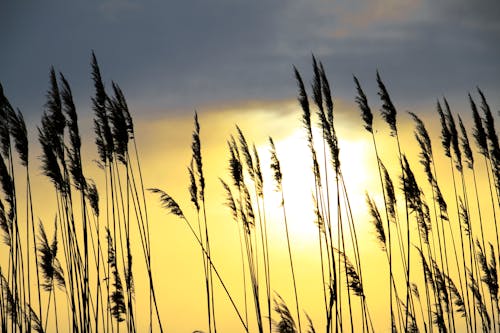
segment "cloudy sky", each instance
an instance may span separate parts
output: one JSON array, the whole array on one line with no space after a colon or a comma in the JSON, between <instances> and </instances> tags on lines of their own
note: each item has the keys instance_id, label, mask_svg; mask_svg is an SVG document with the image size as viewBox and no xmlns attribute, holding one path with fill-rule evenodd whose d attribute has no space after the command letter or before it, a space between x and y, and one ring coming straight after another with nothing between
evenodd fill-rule
<instances>
[{"instance_id":1,"label":"cloudy sky","mask_svg":"<svg viewBox=\"0 0 500 333\"><path fill-rule=\"evenodd\" d=\"M310 201L310 162L302 156L309 156L303 133L295 130L300 126L297 102L292 66L297 66L308 84L311 77L311 55L315 54L324 64L336 99L337 110L348 110L338 117L342 164L347 178L355 190L353 202L364 212L364 191L370 182L377 182L372 164L375 158L355 109L353 73L361 80L375 111L380 104L376 98L375 74L378 69L400 111L434 112L436 99L446 95L454 111L467 112L467 94L480 85L494 110L500 109L500 1L496 0L331 0L192 0L176 1L144 0L28 1L0 0L0 81L10 102L23 111L31 129L39 123L48 86L50 66L63 73L70 82L83 126L90 130L92 84L90 72L91 51L95 50L107 88L114 79L123 89L136 122L147 186L162 187L189 204L186 167L189 163L193 110L199 110L203 130L202 139L208 190L216 220L225 224L227 218L218 178L227 168L226 140L238 122L263 154L263 164L269 165L267 135L275 136L283 167L286 186L300 183L290 192L291 222L292 238L302 253L298 267L312 267L310 254L318 250L308 237L317 233L311 210L303 207L303 201ZM193 302L185 293L199 296L205 292L200 281L201 267L194 268L190 259L200 254L183 225L157 223L152 238L153 252L162 264L158 271L163 280L160 305L171 331L185 332L206 326L203 302ZM215 231L214 248L221 258L239 253L227 253L228 223ZM298 285L319 287L315 293L303 286L303 295L321 295L319 275L304 269ZM382 255L372 260L373 233L364 230L362 237L373 272L378 272L385 259ZM43 201L49 182L37 173L33 197ZM321 312L313 310L323 302L311 296L305 303L315 321L321 323ZM53 217L53 205L38 202L37 216L50 221ZM408 151L417 149L412 136L413 124L402 125ZM87 160L97 156L91 135L84 135ZM384 148L386 161L396 161L391 139ZM86 175L102 181L102 172L94 165ZM277 238L276 256L284 252L284 238ZM366 289L382 292L375 278ZM164 217L164 212L151 204L152 215ZM220 331L233 331L240 324L236 321ZM430 124L437 140L439 123ZM413 165L418 165L416 152L411 153ZM169 271L174 264L177 276ZM442 178L450 178L446 168ZM314 274L316 284L308 283ZM35 131L29 137L36 140Z\"/></svg>"},{"instance_id":2,"label":"cloudy sky","mask_svg":"<svg viewBox=\"0 0 500 333\"><path fill-rule=\"evenodd\" d=\"M309 79L311 54L316 54L325 65L337 97L352 101L354 94L352 74L358 75L369 93L375 93L375 72L378 68L395 98L409 105L423 101L431 103L441 96L458 97L460 102L478 84L492 99L500 89L500 6L498 1L435 0L309 1L246 1L224 0L200 1L111 0L72 2L51 0L41 2L3 1L0 12L0 33L2 44L0 55L0 81L12 103L29 115L39 115L48 85L48 73L51 65L66 75L72 85L77 104L88 109L92 92L89 63L91 50L96 52L105 79L118 81L137 113L146 114L185 112L217 105L260 100L267 101L293 98L296 91L291 65L296 65Z\"/></svg>"}]
</instances>

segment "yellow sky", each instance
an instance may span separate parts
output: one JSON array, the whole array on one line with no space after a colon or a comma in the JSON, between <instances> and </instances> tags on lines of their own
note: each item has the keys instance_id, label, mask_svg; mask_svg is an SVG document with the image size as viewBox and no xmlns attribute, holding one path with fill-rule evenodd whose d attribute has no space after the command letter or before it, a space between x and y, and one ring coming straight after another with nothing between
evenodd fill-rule
<instances>
[{"instance_id":1,"label":"yellow sky","mask_svg":"<svg viewBox=\"0 0 500 333\"><path fill-rule=\"evenodd\" d=\"M225 198L219 178L229 181L227 141L230 135L236 135L235 125L239 125L249 141L255 143L259 152L264 176L267 216L269 228L272 290L283 296L290 309L294 309L292 287L280 200L269 170L270 158L268 140L270 135L274 138L283 173L283 185L301 309L309 314L318 329L324 326L323 301L317 232L315 224L312 196L313 184L310 155L300 121L301 114L295 100L266 103L253 102L199 111L202 150L207 188L206 195L212 257L240 310L244 309L238 229L224 204ZM206 310L202 260L199 247L183 221L161 209L157 196L147 193L150 220L153 270L163 324L171 332L189 332L199 329L207 331ZM374 320L375 330L388 330L387 261L377 242L373 228L369 221L365 200L365 189L373 197L383 213L382 199L371 138L362 126L358 111L353 103L337 101L336 127L341 151L340 156L359 239L365 290L371 315ZM187 169L191 156L192 115L180 115L175 117L148 119L136 117L135 122L145 187L159 187L175 198L190 221L195 224L196 216L189 197ZM136 308L139 329L147 326L148 289L142 254L137 235L133 233L136 297ZM43 220L50 236L55 212L53 203L54 195L46 179L34 167L33 178L36 216ZM413 136L413 125L406 114L401 114L399 128L403 148L430 205L432 198L418 159L418 148ZM386 124L377 119L375 126L381 157L391 174L395 187L399 188L397 157L393 139L389 136ZM239 332L243 330L220 285L215 282L217 322L220 332ZM91 161L96 154L89 132L89 122L84 120L82 126L86 137L83 152L86 160L85 173L100 185L104 179L102 173ZM449 163L445 158L438 157L438 179L449 205L449 215L456 224L456 214L450 191ZM435 155L441 155L437 116L424 117L432 138ZM423 287L419 258L412 254L412 278ZM250 329L255 330L250 292L248 288ZM486 188L485 175L479 160L479 187ZM476 216L473 187L470 186L471 216ZM402 271L400 267L394 271L404 296ZM482 194L483 214L491 215L490 207ZM489 241L493 241L494 232L490 227L487 231ZM404 208L400 194L400 215L403 219ZM416 236L415 223L413 219L410 226ZM466 171L467 181L471 182L470 173ZM100 196L104 198L104 190L100 187ZM354 302L356 310L359 306L357 298ZM348 256L353 257L348 244ZM262 299L264 299L264 288L262 283ZM100 216L103 227L104 216ZM263 314L268 313L264 305ZM321 167L324 160L320 157Z\"/></svg>"},{"instance_id":2,"label":"yellow sky","mask_svg":"<svg viewBox=\"0 0 500 333\"><path fill-rule=\"evenodd\" d=\"M214 259L235 296L242 294L237 232L227 208L223 207L224 198L217 177L228 180L228 155L226 141L231 134L236 135L235 124L239 125L249 141L255 142L261 155L261 164L264 170L271 243L272 288L284 297L291 309L294 308L283 223L278 198L274 192L270 173L267 137L272 134L276 142L277 152L282 165L287 213L289 220L292 246L298 280L299 299L302 309L310 315L317 327L321 328L324 322L317 234L311 197L313 182L309 152L305 140L305 133L300 123L300 111L293 100L271 105L250 105L231 107L221 110L204 110L200 113L202 148L208 190L207 195ZM366 294L372 318L387 318L387 262L375 239L375 233L367 215L364 192L368 191L383 210L371 139L361 125L358 112L353 103L338 101L337 106L336 125L340 143L342 168L345 175L359 239ZM203 301L204 297L201 266L197 247L184 225L173 216L165 216L153 241L158 247L159 261L165 260L164 268L176 266L176 270L165 270L168 280L172 279L166 290L169 299L164 299L166 322L182 331L206 327ZM191 116L147 124L147 137L139 138L140 142L158 142L142 151L143 162L152 167L148 175L152 185L165 189L178 200L194 221L193 211L189 212L187 165L189 161L192 124ZM440 126L435 116L423 117L431 136L438 165L438 179L448 204L458 247L455 206L451 191L449 161L441 157ZM431 206L432 196L421 166L418 162L419 149L413 136L414 125L407 114L399 114L399 128L403 149ZM391 173L395 186L399 189L399 170L394 139L389 137L386 123L376 121L377 137L382 159ZM222 319L218 322L222 331L237 331L241 328L224 295L219 289L217 308ZM412 279L423 288L420 261L413 252ZM479 188L486 188L486 177L478 160ZM469 191L473 221L477 213L472 184ZM384 332L388 324L386 320L374 320L375 328ZM483 214L490 215L490 206L482 198ZM494 241L491 225L486 230L489 240ZM399 194L400 214L404 214L403 198ZM158 148L166 154L157 163ZM416 224L412 218L410 226L416 236ZM466 180L471 183L470 172L466 169ZM159 205L152 203L149 207L155 211ZM158 132L165 139L154 140ZM394 271L401 276L402 272L400 268ZM399 287L404 291L401 277ZM190 320L181 319L185 314ZM163 276L163 269L157 273Z\"/></svg>"}]
</instances>

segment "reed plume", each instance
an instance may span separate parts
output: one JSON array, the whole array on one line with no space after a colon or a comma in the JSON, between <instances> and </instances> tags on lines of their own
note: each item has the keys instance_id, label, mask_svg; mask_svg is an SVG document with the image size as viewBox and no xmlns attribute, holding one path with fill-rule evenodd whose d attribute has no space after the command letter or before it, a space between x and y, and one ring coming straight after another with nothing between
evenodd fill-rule
<instances>
[{"instance_id":1,"label":"reed plume","mask_svg":"<svg viewBox=\"0 0 500 333\"><path fill-rule=\"evenodd\" d=\"M379 90L378 95L382 102L382 105L380 111L381 115L389 126L391 136L395 137L398 149L399 162L403 179L402 180L404 184L405 180L405 174L403 162L403 158L397 127L397 111L394 105L387 89L380 76L378 70L376 74L376 79ZM402 191L405 197L405 210L407 229L406 246L407 250L406 267L406 293L405 308L409 310L409 305L411 292L410 287L410 265L411 267L410 258L410 239L409 216L409 205L406 191ZM404 326L406 330L408 327L409 311L408 310L405 317Z\"/></svg>"},{"instance_id":2,"label":"reed plume","mask_svg":"<svg viewBox=\"0 0 500 333\"><path fill-rule=\"evenodd\" d=\"M55 223L54 230L54 235L51 243L49 242L42 222L40 220L39 225L38 247L37 248L40 258L40 266L44 280L42 287L47 291L53 291L54 285L64 289L65 283L64 274L60 263L57 257L58 244L57 237L57 223Z\"/></svg>"},{"instance_id":3,"label":"reed plume","mask_svg":"<svg viewBox=\"0 0 500 333\"><path fill-rule=\"evenodd\" d=\"M274 300L274 310L278 315L280 319L274 323L275 330L279 333L296 333L301 331L297 331L296 325L292 315L289 309L284 301L281 296L277 294Z\"/></svg>"},{"instance_id":4,"label":"reed plume","mask_svg":"<svg viewBox=\"0 0 500 333\"><path fill-rule=\"evenodd\" d=\"M344 265L346 270L347 282L347 286L350 291L355 295L361 297L365 297L362 283L359 275L354 266L349 259L345 253L337 249L338 255L339 253L340 260Z\"/></svg>"},{"instance_id":5,"label":"reed plume","mask_svg":"<svg viewBox=\"0 0 500 333\"><path fill-rule=\"evenodd\" d=\"M386 252L386 238L384 229L381 216L379 211L375 203L371 197L365 192L366 200L369 209L369 213L371 217L371 222L374 226L377 239L382 250Z\"/></svg>"},{"instance_id":6,"label":"reed plume","mask_svg":"<svg viewBox=\"0 0 500 333\"><path fill-rule=\"evenodd\" d=\"M178 217L186 222L186 224L202 250L221 285L222 286L232 305L242 325L247 333L249 332L248 327L242 317L231 295L218 271L215 266L202 241L197 234L189 221L185 216L182 211L180 207L174 199L164 191L160 189L156 188L150 188L149 191L160 196L160 201L163 207L170 213Z\"/></svg>"},{"instance_id":7,"label":"reed plume","mask_svg":"<svg viewBox=\"0 0 500 333\"><path fill-rule=\"evenodd\" d=\"M306 312L306 318L308 322L308 329L307 333L316 333L316 331L313 324L312 320Z\"/></svg>"},{"instance_id":8,"label":"reed plume","mask_svg":"<svg viewBox=\"0 0 500 333\"><path fill-rule=\"evenodd\" d=\"M378 71L377 70L376 78L379 89L378 94L383 104L380 110L382 116L389 126L391 131L391 136L397 136L397 130L396 119L397 113L396 109L382 80Z\"/></svg>"},{"instance_id":9,"label":"reed plume","mask_svg":"<svg viewBox=\"0 0 500 333\"><path fill-rule=\"evenodd\" d=\"M54 226L54 234L52 242L50 244L49 242L42 222L40 220L39 225L39 232L37 249L39 256L39 264L43 279L41 286L44 290L49 292L49 301L46 312L46 321L44 331L46 329L48 318L51 295L53 295L54 301L54 314L56 329L58 332L58 327L57 300L54 287L57 286L62 289L64 289L66 284L65 282L64 275L61 265L57 257L58 244L57 237L57 225L56 220Z\"/></svg>"},{"instance_id":10,"label":"reed plume","mask_svg":"<svg viewBox=\"0 0 500 333\"><path fill-rule=\"evenodd\" d=\"M113 283L114 290L110 296L110 310L112 315L115 319L117 323L117 331L119 331L119 323L125 320L123 316L126 312L125 298L123 292L123 287L120 275L118 271L116 259L116 246L113 239L110 231L106 228L106 236L108 244L108 263L110 264L110 268L113 280L112 285Z\"/></svg>"}]
</instances>

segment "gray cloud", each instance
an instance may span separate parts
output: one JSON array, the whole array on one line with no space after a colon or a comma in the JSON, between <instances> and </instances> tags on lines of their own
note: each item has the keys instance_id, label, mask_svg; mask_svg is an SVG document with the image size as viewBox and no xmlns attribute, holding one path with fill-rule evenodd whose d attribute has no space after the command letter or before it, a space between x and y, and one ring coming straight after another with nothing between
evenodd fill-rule
<instances>
[{"instance_id":1,"label":"gray cloud","mask_svg":"<svg viewBox=\"0 0 500 333\"><path fill-rule=\"evenodd\" d=\"M306 79L310 79L310 58L313 51L325 64L336 94L345 100L352 100L354 92L351 76L355 74L361 78L371 96L375 97L375 70L379 68L396 100L409 106L426 101L432 101L444 94L464 99L466 92L479 84L491 95L500 89L499 45L500 35L500 5L494 0L465 1L440 1L422 0L416 1L374 0L369 2L335 1L254 2L227 0L160 1L112 0L69 3L59 0L32 4L13 2L5 4L0 13L0 36L4 44L0 56L0 80L13 103L38 118L48 83L48 72L50 64L63 72L71 82L78 104L88 108L92 91L89 64L91 49L96 51L105 79L115 79L123 88L131 104L138 110L189 110L228 101L291 98L296 90L291 69L292 64L297 65Z\"/></svg>"}]
</instances>

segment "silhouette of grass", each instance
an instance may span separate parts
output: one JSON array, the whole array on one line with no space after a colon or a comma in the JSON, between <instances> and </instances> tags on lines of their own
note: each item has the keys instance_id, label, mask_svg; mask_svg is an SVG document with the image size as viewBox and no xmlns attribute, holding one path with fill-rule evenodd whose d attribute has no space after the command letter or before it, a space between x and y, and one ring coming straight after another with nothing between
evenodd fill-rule
<instances>
[{"instance_id":1,"label":"silhouette of grass","mask_svg":"<svg viewBox=\"0 0 500 333\"><path fill-rule=\"evenodd\" d=\"M380 117L388 124L390 137L394 137L399 169L389 168L380 144L383 133L376 128L376 118L358 78L354 76L355 101L361 112L361 124L371 137L380 185L366 190L366 209L375 234L373 246L382 249L388 263L387 268L379 267L376 275L369 271L358 240L361 209L350 200L349 179L345 177L332 92L323 64L313 56L311 95L297 67L293 70L298 89L298 105L309 156L295 156L311 164L312 205L300 208L313 211L318 234L319 266L324 313L321 331L302 310L302 285L297 273L304 268L296 264L293 234L289 230L287 166L281 162L278 142L270 138L270 165L262 167L258 150L236 125L236 135L227 139L229 161L226 175L205 174L200 121L195 112L187 186L196 217L195 224L186 216L181 204L163 190L151 189L166 210L184 222L193 236L202 256L208 332L218 332L227 313L216 311L218 289L223 291L244 331L272 332L375 332L368 301L372 299L371 281L385 279L388 310L377 311L376 325L397 332L497 331L499 317L498 258L500 247L496 216L500 200L500 146L491 109L483 92L478 88L479 108L471 94L467 96L472 116L474 147L469 140L467 118L452 113L450 105L444 97L437 102L441 149L436 148L422 118L413 112L408 112L415 125L414 136L419 152L406 144L397 123L398 111L378 71L375 80L381 104ZM150 332L164 329L154 282L163 280L153 274L150 232L156 225L150 224L133 121L124 93L114 81L107 92L94 52L90 69L95 92L91 100L94 117L95 143L103 180L95 182L85 176L78 116L69 81L52 67L49 73L49 86L38 132L41 172L53 185L55 197L53 237L49 242L44 223L40 222L36 233L31 183L28 132L22 112L13 108L0 85L0 222L6 266L0 268L0 332L61 331L86 332L139 332L146 326ZM208 223L206 192L207 178L220 176L229 218L237 224L240 250L241 258L235 264L241 268L240 286L228 285L214 256L212 220ZM268 231L271 201L264 194L273 187L279 196L290 269L288 278L271 282L271 271L277 268L270 259L271 240ZM136 310L136 282L139 275L147 278L149 307ZM143 258L132 257L133 232L137 232ZM288 287L293 290L293 307L289 308L279 293ZM18 164L27 175L23 189L15 176ZM449 182L438 181L437 168L448 168ZM275 182L263 183L268 172ZM488 189L481 193L480 182L487 183ZM143 312L149 312L147 325L143 323ZM30 289L36 276L37 292ZM412 162L418 159L421 171ZM399 211L404 199L405 211ZM485 164L477 162L480 154Z\"/></svg>"}]
</instances>

